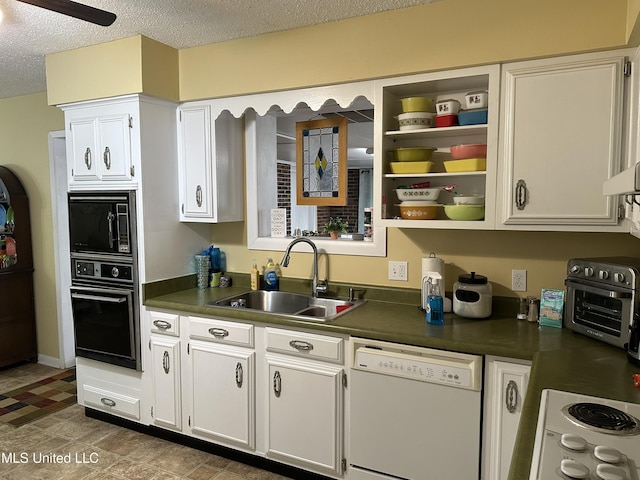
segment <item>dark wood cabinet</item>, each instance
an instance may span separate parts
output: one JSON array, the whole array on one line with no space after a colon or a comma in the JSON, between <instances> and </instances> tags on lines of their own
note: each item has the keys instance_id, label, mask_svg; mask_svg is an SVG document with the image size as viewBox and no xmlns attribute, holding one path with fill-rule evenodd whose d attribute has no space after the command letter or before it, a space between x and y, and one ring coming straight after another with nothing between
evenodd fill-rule
<instances>
[{"instance_id":1,"label":"dark wood cabinet","mask_svg":"<svg viewBox=\"0 0 640 480\"><path fill-rule=\"evenodd\" d=\"M21 183L15 174L6 167L0 165L0 367L27 360L32 361L37 359L33 274L33 260L28 197Z\"/></svg>"}]
</instances>

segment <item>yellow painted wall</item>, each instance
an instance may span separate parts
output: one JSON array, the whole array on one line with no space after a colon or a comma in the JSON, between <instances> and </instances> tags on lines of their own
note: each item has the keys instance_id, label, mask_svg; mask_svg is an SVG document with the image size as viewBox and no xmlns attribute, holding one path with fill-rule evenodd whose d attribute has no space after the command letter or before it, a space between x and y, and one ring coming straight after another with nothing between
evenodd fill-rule
<instances>
[{"instance_id":1,"label":"yellow painted wall","mask_svg":"<svg viewBox=\"0 0 640 480\"><path fill-rule=\"evenodd\" d=\"M48 101L51 106L92 99L113 97L126 94L141 93L171 100L178 100L178 51L149 38L139 35L115 41L46 56L46 66Z\"/></svg>"},{"instance_id":2,"label":"yellow painted wall","mask_svg":"<svg viewBox=\"0 0 640 480\"><path fill-rule=\"evenodd\" d=\"M539 0L534 2L518 0L447 0L416 7L349 19L343 21L187 49L180 51L180 97L183 101L197 99L343 82L402 74L592 50L618 48L626 44L627 0ZM326 60L318 55L318 46L326 53Z\"/></svg>"},{"instance_id":3,"label":"yellow painted wall","mask_svg":"<svg viewBox=\"0 0 640 480\"><path fill-rule=\"evenodd\" d=\"M53 232L49 167L48 132L64 129L63 113L57 108L48 106L45 92L36 94L4 99L0 99L0 163L15 172L23 184L29 197L34 261L34 283L37 329L38 354L58 358L58 328L56 310L56 295L53 253ZM4 298L1 291L0 296L3 309L11 309L11 299ZM20 251L18 242L18 256Z\"/></svg>"}]
</instances>

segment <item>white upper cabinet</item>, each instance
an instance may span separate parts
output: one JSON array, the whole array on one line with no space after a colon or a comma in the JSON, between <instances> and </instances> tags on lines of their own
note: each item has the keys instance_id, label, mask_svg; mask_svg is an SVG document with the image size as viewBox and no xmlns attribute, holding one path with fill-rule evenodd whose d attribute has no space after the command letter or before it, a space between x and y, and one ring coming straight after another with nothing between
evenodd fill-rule
<instances>
[{"instance_id":1,"label":"white upper cabinet","mask_svg":"<svg viewBox=\"0 0 640 480\"><path fill-rule=\"evenodd\" d=\"M132 152L132 135L139 135L139 126L135 126L136 132L133 133L137 109L137 101L130 99L115 99L105 101L81 103L62 107L65 112L65 122L67 126L67 150L70 156L68 160L68 181L70 186L97 187L121 186L129 188L136 183L136 166L139 162L139 152Z\"/></svg>"},{"instance_id":2,"label":"white upper cabinet","mask_svg":"<svg viewBox=\"0 0 640 480\"><path fill-rule=\"evenodd\" d=\"M178 148L180 207L180 220L187 222L205 222L212 223L234 221L242 221L244 217L244 194L243 187L244 165L243 140L243 121L226 112L218 110L214 101L185 103L178 108Z\"/></svg>"},{"instance_id":3,"label":"white upper cabinet","mask_svg":"<svg viewBox=\"0 0 640 480\"><path fill-rule=\"evenodd\" d=\"M502 81L498 191L499 213L497 228L512 229L581 231L619 231L619 199L601 195L604 181L620 171L623 165L625 114L625 65L630 49L504 64L502 74Z\"/></svg>"},{"instance_id":4,"label":"white upper cabinet","mask_svg":"<svg viewBox=\"0 0 640 480\"><path fill-rule=\"evenodd\" d=\"M472 229L494 229L495 193L497 162L497 137L500 66L487 66L393 78L376 81L375 96L376 111L375 126L374 211L378 221L382 226L425 228ZM436 218L430 220L402 219L398 205L400 203L395 190L401 186L420 184L428 181L431 187L453 186L452 191L467 195L485 195L485 214L483 219L471 221L448 219L442 207L437 207L438 212ZM400 100L406 97L425 96L433 99L433 104L440 100L452 99L460 101L462 108L466 107L465 95L477 91L486 91L488 95L488 110L486 114L487 122L443 127L435 127L413 130L400 130L397 117L402 111ZM389 166L395 149L412 147L434 147L438 150L432 155L433 165L429 173L393 173ZM461 144L487 144L486 167L463 168L464 171L447 172L443 162L451 161L450 147ZM442 191L438 198L438 204L453 204L452 192Z\"/></svg>"}]
</instances>

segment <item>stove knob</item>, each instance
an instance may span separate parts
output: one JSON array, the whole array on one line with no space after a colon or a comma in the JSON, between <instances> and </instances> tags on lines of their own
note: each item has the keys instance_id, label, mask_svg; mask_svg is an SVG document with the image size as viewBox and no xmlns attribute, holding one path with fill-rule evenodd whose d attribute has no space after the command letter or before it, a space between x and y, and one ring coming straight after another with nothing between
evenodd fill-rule
<instances>
[{"instance_id":1,"label":"stove knob","mask_svg":"<svg viewBox=\"0 0 640 480\"><path fill-rule=\"evenodd\" d=\"M624 283L625 281L625 275L622 273L615 273L614 276L614 280L619 283Z\"/></svg>"},{"instance_id":2,"label":"stove knob","mask_svg":"<svg viewBox=\"0 0 640 480\"><path fill-rule=\"evenodd\" d=\"M570 269L570 273L575 274L579 273L581 269L582 268L578 265L573 265Z\"/></svg>"},{"instance_id":3,"label":"stove knob","mask_svg":"<svg viewBox=\"0 0 640 480\"><path fill-rule=\"evenodd\" d=\"M589 477L589 470L587 466L571 459L562 459L560 467L561 472L571 478L580 479L584 479Z\"/></svg>"},{"instance_id":4,"label":"stove knob","mask_svg":"<svg viewBox=\"0 0 640 480\"><path fill-rule=\"evenodd\" d=\"M606 446L596 446L594 450L594 456L598 459L604 462L611 464L615 464L619 463L622 459L622 455L619 451L612 447Z\"/></svg>"},{"instance_id":5,"label":"stove knob","mask_svg":"<svg viewBox=\"0 0 640 480\"><path fill-rule=\"evenodd\" d=\"M619 467L607 464L598 464L596 467L597 478L604 480L627 480L627 475L624 469Z\"/></svg>"},{"instance_id":6,"label":"stove knob","mask_svg":"<svg viewBox=\"0 0 640 480\"><path fill-rule=\"evenodd\" d=\"M606 270L600 270L599 273L599 279L603 280L607 280L609 277L609 272Z\"/></svg>"},{"instance_id":7,"label":"stove knob","mask_svg":"<svg viewBox=\"0 0 640 480\"><path fill-rule=\"evenodd\" d=\"M119 272L120 273L118 268L114 266L111 270L112 277L116 278L119 276Z\"/></svg>"},{"instance_id":8,"label":"stove knob","mask_svg":"<svg viewBox=\"0 0 640 480\"><path fill-rule=\"evenodd\" d=\"M585 267L584 272L585 276L590 277L594 275L594 269L591 267Z\"/></svg>"},{"instance_id":9,"label":"stove knob","mask_svg":"<svg viewBox=\"0 0 640 480\"><path fill-rule=\"evenodd\" d=\"M560 441L563 446L574 451L584 451L587 445L587 441L583 437L573 434L563 434Z\"/></svg>"}]
</instances>

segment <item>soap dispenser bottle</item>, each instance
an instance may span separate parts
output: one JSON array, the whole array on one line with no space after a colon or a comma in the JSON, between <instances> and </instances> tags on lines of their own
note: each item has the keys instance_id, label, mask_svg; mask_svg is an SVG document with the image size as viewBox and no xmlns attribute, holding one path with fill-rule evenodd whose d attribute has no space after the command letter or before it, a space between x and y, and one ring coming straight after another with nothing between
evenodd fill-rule
<instances>
[{"instance_id":1,"label":"soap dispenser bottle","mask_svg":"<svg viewBox=\"0 0 640 480\"><path fill-rule=\"evenodd\" d=\"M440 282L441 278L439 274L435 273L432 273L427 282L427 294L426 315L426 319L429 324L436 325L444 325L444 312L443 299L440 290Z\"/></svg>"},{"instance_id":2,"label":"soap dispenser bottle","mask_svg":"<svg viewBox=\"0 0 640 480\"><path fill-rule=\"evenodd\" d=\"M268 258L265 270L264 277L264 289L267 291L275 291L279 290L279 281L276 268L272 258Z\"/></svg>"},{"instance_id":3,"label":"soap dispenser bottle","mask_svg":"<svg viewBox=\"0 0 640 480\"><path fill-rule=\"evenodd\" d=\"M259 281L260 275L259 270L258 270L256 261L254 259L253 264L253 266L250 273L250 286L251 290L255 291L259 289L259 285L260 285Z\"/></svg>"}]
</instances>

